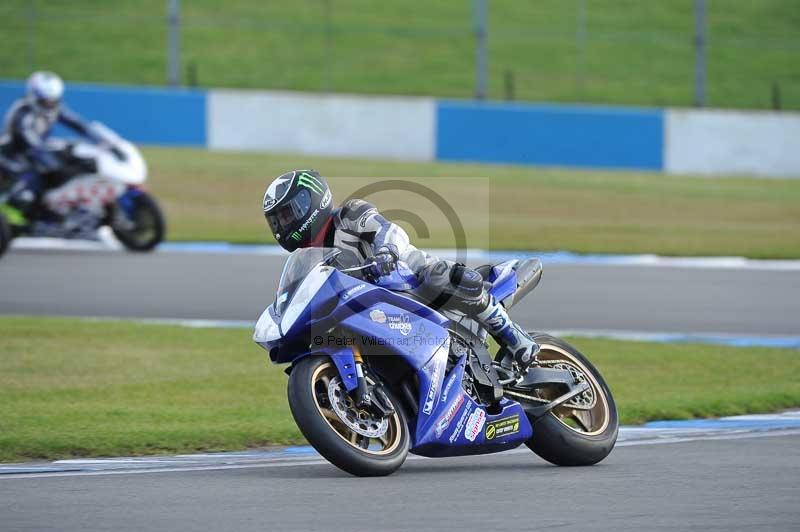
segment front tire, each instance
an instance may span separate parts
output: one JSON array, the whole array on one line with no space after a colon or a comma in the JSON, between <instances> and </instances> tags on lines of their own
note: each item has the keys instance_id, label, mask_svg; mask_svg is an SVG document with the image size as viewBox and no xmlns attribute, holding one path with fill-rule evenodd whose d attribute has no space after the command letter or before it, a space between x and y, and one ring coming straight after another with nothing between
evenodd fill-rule
<instances>
[{"instance_id":1,"label":"front tire","mask_svg":"<svg viewBox=\"0 0 800 532\"><path fill-rule=\"evenodd\" d=\"M562 340L545 334L532 335L542 348L537 358L545 365L569 369L589 382L591 389L537 419L529 418L533 426L533 437L525 444L544 460L560 466L584 466L596 464L605 458L612 450L617 439L619 424L615 402L608 386L599 372L584 355L575 348ZM564 392L557 389L551 391L545 390L537 393L545 399L552 399Z\"/></svg>"},{"instance_id":2,"label":"front tire","mask_svg":"<svg viewBox=\"0 0 800 532\"><path fill-rule=\"evenodd\" d=\"M117 238L129 251L140 252L150 251L163 241L165 230L165 221L161 210L154 198L143 191L126 200L130 203L124 208L126 216L121 217L116 214L112 219L111 227L114 234ZM117 205L116 209L123 209L122 205Z\"/></svg>"},{"instance_id":3,"label":"front tire","mask_svg":"<svg viewBox=\"0 0 800 532\"><path fill-rule=\"evenodd\" d=\"M361 433L372 431L379 434L382 425L374 420L369 412L357 410L341 384L336 367L328 357L310 356L301 360L293 367L288 384L288 399L291 411L297 425L310 444L326 459L341 469L355 476L383 476L391 474L401 466L406 459L410 445L410 437L406 418L398 400L394 398L389 390L384 390L396 411L392 416L385 418L386 428L378 437L369 437Z\"/></svg>"}]
</instances>

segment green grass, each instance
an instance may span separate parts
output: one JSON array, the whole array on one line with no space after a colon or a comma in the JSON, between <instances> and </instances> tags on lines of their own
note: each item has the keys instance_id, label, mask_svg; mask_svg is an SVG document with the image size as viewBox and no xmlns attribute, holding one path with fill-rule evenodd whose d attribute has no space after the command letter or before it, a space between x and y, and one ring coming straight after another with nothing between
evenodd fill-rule
<instances>
[{"instance_id":1,"label":"green grass","mask_svg":"<svg viewBox=\"0 0 800 532\"><path fill-rule=\"evenodd\" d=\"M224 240L238 242L273 242L260 211L263 192L270 179L289 169L313 167L329 177L336 201L341 201L359 187L382 178L411 178L441 193L456 212L466 229L469 246L505 249L564 250L591 253L655 253L665 255L740 255L759 258L800 258L800 180L677 177L651 173L568 170L515 166L391 162L288 155L216 152L198 150L154 148L145 152L151 171L150 186L166 209L171 240ZM453 247L452 231L438 210L419 197L401 193L386 193L368 197L383 210L403 208L414 212L432 228L428 237L405 225L413 240L420 248Z\"/></svg>"},{"instance_id":2,"label":"green grass","mask_svg":"<svg viewBox=\"0 0 800 532\"><path fill-rule=\"evenodd\" d=\"M262 2L255 0L228 0L224 5L210 0L182 2L184 82L190 83L189 64L199 85L210 87L235 87L472 97L474 89L475 41L470 0L379 2L364 0L296 0L292 2ZM691 105L693 90L693 0L587 0L585 45L579 46L577 1L551 0L521 1L491 0L489 23L489 91L491 98L504 98L504 73L513 72L516 99L659 105ZM166 76L166 9L164 0L142 0L46 2L39 0L7 0L0 5L0 30L7 53L0 56L0 77L23 78L33 69L48 68L60 71L70 80L164 85ZM779 83L785 108L800 109L800 36L800 4L794 0L717 0L708 2L708 104L712 106L770 108L772 83Z\"/></svg>"},{"instance_id":3,"label":"green grass","mask_svg":"<svg viewBox=\"0 0 800 532\"><path fill-rule=\"evenodd\" d=\"M0 462L79 456L110 456L239 449L270 444L302 443L302 439L292 419L285 398L285 376L280 367L268 365L266 353L251 342L249 329L190 329L168 326L53 318L2 317L0 327ZM655 419L697 417L772 411L800 405L800 353L792 350L735 348L694 345L667 345L580 338L572 341L596 364L606 378L616 398L623 424Z\"/></svg>"}]
</instances>

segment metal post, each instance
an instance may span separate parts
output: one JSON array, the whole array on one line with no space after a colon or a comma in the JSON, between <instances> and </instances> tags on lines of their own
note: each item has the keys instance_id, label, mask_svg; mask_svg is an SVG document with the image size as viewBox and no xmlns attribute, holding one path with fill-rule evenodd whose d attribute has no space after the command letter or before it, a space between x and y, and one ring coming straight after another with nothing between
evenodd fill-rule
<instances>
[{"instance_id":1,"label":"metal post","mask_svg":"<svg viewBox=\"0 0 800 532\"><path fill-rule=\"evenodd\" d=\"M488 91L488 52L487 48L488 42L488 0L473 0L473 12L474 32L476 40L476 77L475 98L479 100L486 99Z\"/></svg>"},{"instance_id":2,"label":"metal post","mask_svg":"<svg viewBox=\"0 0 800 532\"><path fill-rule=\"evenodd\" d=\"M167 0L168 4L168 39L167 62L167 79L169 85L175 87L180 85L180 74L181 70L180 63L180 0Z\"/></svg>"},{"instance_id":3,"label":"metal post","mask_svg":"<svg viewBox=\"0 0 800 532\"><path fill-rule=\"evenodd\" d=\"M576 33L576 87L578 98L582 100L585 82L585 73L586 35L586 0L577 0Z\"/></svg>"},{"instance_id":4,"label":"metal post","mask_svg":"<svg viewBox=\"0 0 800 532\"><path fill-rule=\"evenodd\" d=\"M695 75L694 98L694 105L698 107L705 107L706 97L706 0L695 0L694 4L695 18L695 35L694 39L695 53Z\"/></svg>"},{"instance_id":5,"label":"metal post","mask_svg":"<svg viewBox=\"0 0 800 532\"><path fill-rule=\"evenodd\" d=\"M36 67L36 20L37 16L35 3L31 1L27 4L26 15L27 37L27 44L26 57L28 65L28 69L31 73Z\"/></svg>"},{"instance_id":6,"label":"metal post","mask_svg":"<svg viewBox=\"0 0 800 532\"><path fill-rule=\"evenodd\" d=\"M333 90L332 76L333 62L333 47L332 6L332 0L324 0L325 30L325 54L326 58L325 63L325 69L324 92L330 92Z\"/></svg>"},{"instance_id":7,"label":"metal post","mask_svg":"<svg viewBox=\"0 0 800 532\"><path fill-rule=\"evenodd\" d=\"M508 69L504 71L504 74L505 99L508 101L513 101L515 98L515 85L514 74L512 70Z\"/></svg>"}]
</instances>

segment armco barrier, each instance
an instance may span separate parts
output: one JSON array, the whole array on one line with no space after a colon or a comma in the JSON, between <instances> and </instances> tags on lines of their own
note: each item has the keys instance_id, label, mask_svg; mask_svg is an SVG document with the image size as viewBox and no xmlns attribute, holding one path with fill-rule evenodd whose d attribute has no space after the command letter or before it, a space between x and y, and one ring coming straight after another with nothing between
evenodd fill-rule
<instances>
[{"instance_id":1,"label":"armco barrier","mask_svg":"<svg viewBox=\"0 0 800 532\"><path fill-rule=\"evenodd\" d=\"M645 110L588 106L482 103L445 101L438 104L437 113L436 158L442 160L456 160L485 162L658 170L662 169L663 115L662 110Z\"/></svg>"},{"instance_id":2,"label":"armco barrier","mask_svg":"<svg viewBox=\"0 0 800 532\"><path fill-rule=\"evenodd\" d=\"M87 119L101 121L133 142L152 144L198 146L206 146L206 92L198 90L173 90L156 88L69 84L66 89L65 100L70 107ZM0 82L0 111L5 112L15 100L24 94L25 84L20 82Z\"/></svg>"},{"instance_id":3,"label":"armco barrier","mask_svg":"<svg viewBox=\"0 0 800 532\"><path fill-rule=\"evenodd\" d=\"M630 108L582 105L549 105L437 100L421 97L366 96L269 91L197 90L79 84L69 84L66 103L87 118L104 122L132 141L147 144L203 146L215 149L258 150L320 155L381 158L422 161L441 160L665 171L671 173L737 174L800 177L800 113ZM0 81L0 111L24 93L23 81Z\"/></svg>"}]
</instances>

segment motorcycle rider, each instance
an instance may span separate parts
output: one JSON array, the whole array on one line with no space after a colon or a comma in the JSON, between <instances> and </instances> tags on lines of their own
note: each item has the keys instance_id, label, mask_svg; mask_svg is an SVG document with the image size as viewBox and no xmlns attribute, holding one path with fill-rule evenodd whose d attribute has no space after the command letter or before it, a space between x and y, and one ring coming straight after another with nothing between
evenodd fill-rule
<instances>
[{"instance_id":1,"label":"motorcycle rider","mask_svg":"<svg viewBox=\"0 0 800 532\"><path fill-rule=\"evenodd\" d=\"M374 206L363 200L351 199L334 211L331 192L325 179L314 170L296 170L280 175L268 187L263 198L263 210L270 229L278 243L289 252L306 247L334 247L354 255L359 263L373 258L376 277L390 272L398 259L407 264L422 282L416 292L434 307L452 309L463 313L481 324L500 344L511 352L518 372L523 373L530 367L539 350L538 344L521 328L511 321L505 308L485 289L482 276L477 272L461 264L436 258L418 249L410 243L407 233L399 226L385 219Z\"/></svg>"},{"instance_id":2,"label":"motorcycle rider","mask_svg":"<svg viewBox=\"0 0 800 532\"><path fill-rule=\"evenodd\" d=\"M47 146L46 141L56 123L66 126L77 133L93 141L98 141L81 118L62 104L64 84L61 78L53 72L39 71L31 74L27 81L26 95L15 102L6 114L3 135L0 139L0 158L5 170L18 179L11 190L9 204L23 213L28 213L37 202L42 191L56 184L46 182L43 177L59 168L59 160Z\"/></svg>"}]
</instances>

